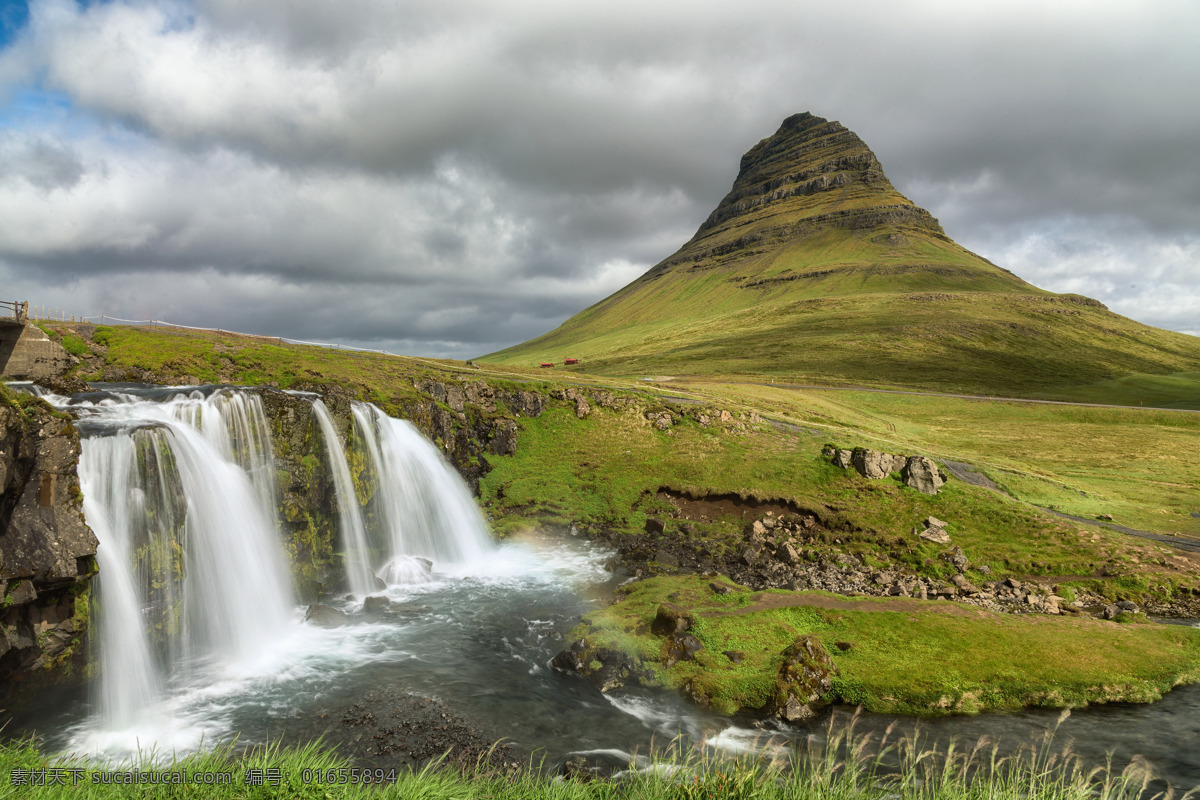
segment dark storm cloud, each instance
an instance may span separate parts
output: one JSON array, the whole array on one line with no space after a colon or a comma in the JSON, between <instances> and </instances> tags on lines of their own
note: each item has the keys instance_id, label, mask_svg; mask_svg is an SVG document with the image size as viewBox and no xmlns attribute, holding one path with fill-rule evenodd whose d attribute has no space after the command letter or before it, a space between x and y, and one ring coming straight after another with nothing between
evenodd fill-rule
<instances>
[{"instance_id":1,"label":"dark storm cloud","mask_svg":"<svg viewBox=\"0 0 1200 800\"><path fill-rule=\"evenodd\" d=\"M1200 107L1190 101L1200 64L1190 39L1200 12L1189 2L1082 4L847 3L815 8L793 4L617 3L594 9L559 3L330 2L326 0L128 0L80 7L68 0L35 0L28 24L0 53L0 94L9 97L0 149L0 271L8 290L121 314L462 356L488 351L540 334L636 277L688 239L731 185L742 153L802 109L844 122L876 151L897 188L938 216L952 237L1045 288L1091 294L1137 319L1190 331L1200 295L1196 245L1200 232ZM63 98L54 115L25 113L16 98L33 92Z\"/></svg>"}]
</instances>

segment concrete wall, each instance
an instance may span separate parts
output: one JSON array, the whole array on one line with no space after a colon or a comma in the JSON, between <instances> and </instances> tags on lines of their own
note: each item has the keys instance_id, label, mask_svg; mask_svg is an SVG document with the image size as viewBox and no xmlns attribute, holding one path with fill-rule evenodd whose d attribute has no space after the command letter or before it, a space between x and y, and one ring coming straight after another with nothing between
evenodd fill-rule
<instances>
[{"instance_id":1,"label":"concrete wall","mask_svg":"<svg viewBox=\"0 0 1200 800\"><path fill-rule=\"evenodd\" d=\"M34 324L19 324L11 320L0 320L0 375L7 379L26 380L42 380L62 375L75 363L73 357Z\"/></svg>"}]
</instances>

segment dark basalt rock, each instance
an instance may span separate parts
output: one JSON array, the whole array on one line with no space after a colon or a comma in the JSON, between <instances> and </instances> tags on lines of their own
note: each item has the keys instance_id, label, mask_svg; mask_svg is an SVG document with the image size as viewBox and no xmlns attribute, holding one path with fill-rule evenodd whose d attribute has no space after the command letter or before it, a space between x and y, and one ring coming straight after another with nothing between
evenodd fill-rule
<instances>
[{"instance_id":1,"label":"dark basalt rock","mask_svg":"<svg viewBox=\"0 0 1200 800\"><path fill-rule=\"evenodd\" d=\"M686 661L693 660L696 654L703 649L703 645L696 637L689 633L669 635L664 642L661 654L661 659L664 667L670 668L680 661Z\"/></svg>"},{"instance_id":2,"label":"dark basalt rock","mask_svg":"<svg viewBox=\"0 0 1200 800\"><path fill-rule=\"evenodd\" d=\"M305 617L305 621L316 626L328 628L340 627L349 623L349 618L344 612L326 605L313 604L308 607Z\"/></svg>"},{"instance_id":3,"label":"dark basalt rock","mask_svg":"<svg viewBox=\"0 0 1200 800\"><path fill-rule=\"evenodd\" d=\"M777 676L774 703L774 714L785 721L793 722L811 718L823 703L822 699L832 688L831 677L837 673L832 660L816 637L809 635L800 638L783 652L784 659Z\"/></svg>"},{"instance_id":4,"label":"dark basalt rock","mask_svg":"<svg viewBox=\"0 0 1200 800\"><path fill-rule=\"evenodd\" d=\"M551 660L550 666L559 671L577 674L587 678L602 692L609 692L631 683L638 684L644 676L644 672L635 659L621 652L594 646L585 638L575 642L559 653Z\"/></svg>"},{"instance_id":5,"label":"dark basalt rock","mask_svg":"<svg viewBox=\"0 0 1200 800\"><path fill-rule=\"evenodd\" d=\"M392 604L389 598L382 596L369 596L364 599L362 611L366 614L374 614L388 610Z\"/></svg>"},{"instance_id":6,"label":"dark basalt rock","mask_svg":"<svg viewBox=\"0 0 1200 800\"><path fill-rule=\"evenodd\" d=\"M677 605L671 604L659 604L655 617L651 624L651 633L660 636L668 636L685 633L692 628L695 623L695 617L687 610Z\"/></svg>"},{"instance_id":7,"label":"dark basalt rock","mask_svg":"<svg viewBox=\"0 0 1200 800\"><path fill-rule=\"evenodd\" d=\"M71 682L83 673L87 628L86 593L95 568L96 538L84 520L77 471L80 443L72 422L57 415L45 402L29 398L20 410L0 404L0 659L0 694L22 686Z\"/></svg>"}]
</instances>

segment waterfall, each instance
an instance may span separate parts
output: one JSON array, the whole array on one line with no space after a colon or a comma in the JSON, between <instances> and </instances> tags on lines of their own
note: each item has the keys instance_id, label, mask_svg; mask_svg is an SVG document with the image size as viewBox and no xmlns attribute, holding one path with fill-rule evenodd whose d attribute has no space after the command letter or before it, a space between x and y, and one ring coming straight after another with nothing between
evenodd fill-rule
<instances>
[{"instance_id":1,"label":"waterfall","mask_svg":"<svg viewBox=\"0 0 1200 800\"><path fill-rule=\"evenodd\" d=\"M271 429L258 394L221 389L170 391L155 390L73 398L53 397L59 406L75 411L82 440L79 474L86 518L99 540L92 636L99 667L96 726L127 742L151 742L177 718L179 698L210 694L215 686L231 687L244 678L261 681L265 663L300 646L292 638L309 636L295 624L294 601L280 528L281 493L277 484ZM353 405L353 458L361 460L370 498L366 508L359 502L347 457L327 407L317 398L312 408L323 437L336 497L348 582L356 595L373 591L380 575L392 584L432 581L433 569L443 573L483 564L495 546L465 484L434 445L407 422L392 418L370 404Z\"/></svg>"},{"instance_id":2,"label":"waterfall","mask_svg":"<svg viewBox=\"0 0 1200 800\"><path fill-rule=\"evenodd\" d=\"M379 488L374 497L376 518L390 556L378 574L389 583L405 583L420 579L425 570L417 559L427 559L440 568L478 563L494 548L486 526L464 482L435 447L409 422L389 417L373 405L355 403L352 410L358 440L366 451L367 461L376 477Z\"/></svg>"},{"instance_id":3,"label":"waterfall","mask_svg":"<svg viewBox=\"0 0 1200 800\"><path fill-rule=\"evenodd\" d=\"M143 717L162 696L168 680L199 662L233 664L257 657L288 628L292 595L276 519L274 474L268 429L259 399L251 395L194 392L163 403L131 400L93 409L88 428L94 432L83 440L79 470L85 513L99 541L98 611L96 622L101 663L100 703L105 725L110 729L124 727Z\"/></svg>"},{"instance_id":4,"label":"waterfall","mask_svg":"<svg viewBox=\"0 0 1200 800\"><path fill-rule=\"evenodd\" d=\"M139 445L133 434L85 440L79 468L84 514L98 539L96 593L105 597L99 605L94 632L100 657L105 661L99 684L99 706L110 727L128 727L140 712L159 699L162 692L161 674L152 655L147 622L141 613L146 600L141 590L152 583L146 574L151 565L134 559L134 552L144 546L147 536L163 541L158 531L138 530L138 522L146 520L145 492L137 478ZM175 575L167 574L165 582L173 592L178 582Z\"/></svg>"},{"instance_id":5,"label":"waterfall","mask_svg":"<svg viewBox=\"0 0 1200 800\"><path fill-rule=\"evenodd\" d=\"M345 556L344 560L349 588L353 594L367 595L376 589L375 578L370 566L370 554L361 511L345 455L332 420L324 403L318 399L313 402L313 409L323 435L327 457L334 483L338 508L341 535Z\"/></svg>"}]
</instances>

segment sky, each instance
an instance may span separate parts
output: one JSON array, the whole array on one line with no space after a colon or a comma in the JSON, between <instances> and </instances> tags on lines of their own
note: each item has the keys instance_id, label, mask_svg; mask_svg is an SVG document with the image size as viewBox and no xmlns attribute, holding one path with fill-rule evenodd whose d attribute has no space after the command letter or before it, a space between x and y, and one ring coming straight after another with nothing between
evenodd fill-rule
<instances>
[{"instance_id":1,"label":"sky","mask_svg":"<svg viewBox=\"0 0 1200 800\"><path fill-rule=\"evenodd\" d=\"M1200 10L1196 0L1005 2L645 2L565 3L560 0L111 0L0 0L0 300L27 300L72 314L147 319L383 349L402 354L471 358L539 335L625 285L683 244L730 189L741 154L801 110L841 122L864 138L899 191L934 214L954 240L1042 288L1094 296L1115 311L1151 325L1200 335Z\"/></svg>"}]
</instances>

